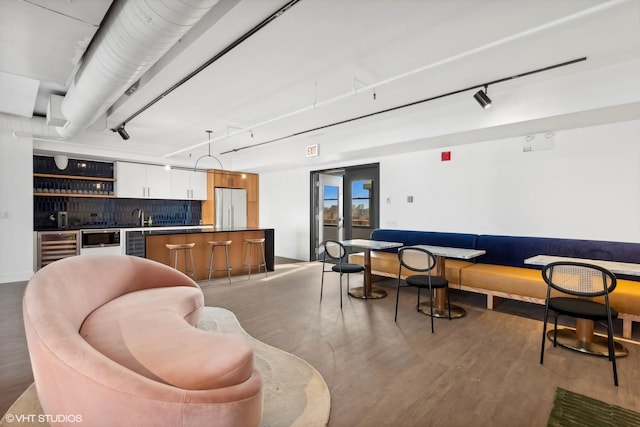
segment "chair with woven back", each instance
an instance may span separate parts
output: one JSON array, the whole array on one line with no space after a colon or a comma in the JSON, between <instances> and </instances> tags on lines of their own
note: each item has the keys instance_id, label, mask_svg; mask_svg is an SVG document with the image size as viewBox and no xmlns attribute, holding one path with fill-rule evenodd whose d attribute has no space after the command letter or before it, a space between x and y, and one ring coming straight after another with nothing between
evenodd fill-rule
<instances>
[{"instance_id":1,"label":"chair with woven back","mask_svg":"<svg viewBox=\"0 0 640 427\"><path fill-rule=\"evenodd\" d=\"M325 272L332 272L339 273L340 277L340 304L341 310L343 305L342 290L342 278L344 274L347 274L347 291L349 291L349 274L364 272L365 268L363 265L345 262L347 255L346 249L342 243L334 240L326 240L321 244L320 249L323 254L323 260L320 301L322 299L324 280L324 276ZM327 270L326 265L327 263L331 264L331 269Z\"/></svg>"},{"instance_id":2,"label":"chair with woven back","mask_svg":"<svg viewBox=\"0 0 640 427\"><path fill-rule=\"evenodd\" d=\"M434 334L433 291L440 288L448 288L448 281L443 277L431 273L436 265L436 258L429 250L419 247L405 246L398 250L399 267L397 283L395 318L396 323L397 321L398 306L400 287L414 287L418 289L416 310L419 311L420 301L420 293L422 289L427 289L430 297L430 304L431 330ZM405 285L401 286L401 277L403 268L420 274L408 275L405 280ZM451 312L449 294L451 293L447 292L448 319L451 320Z\"/></svg>"},{"instance_id":3,"label":"chair with woven back","mask_svg":"<svg viewBox=\"0 0 640 427\"><path fill-rule=\"evenodd\" d=\"M602 323L606 323L608 352L608 358L612 364L614 383L618 387L612 320L618 318L618 312L609 304L609 295L616 287L617 281L615 275L605 268L584 262L561 261L548 264L542 268L542 276L548 287L545 301L544 320L540 358L540 364L543 364L549 312L553 312L554 317L553 346L557 345L558 317L563 315ZM592 300L598 297L602 298L603 302Z\"/></svg>"}]
</instances>

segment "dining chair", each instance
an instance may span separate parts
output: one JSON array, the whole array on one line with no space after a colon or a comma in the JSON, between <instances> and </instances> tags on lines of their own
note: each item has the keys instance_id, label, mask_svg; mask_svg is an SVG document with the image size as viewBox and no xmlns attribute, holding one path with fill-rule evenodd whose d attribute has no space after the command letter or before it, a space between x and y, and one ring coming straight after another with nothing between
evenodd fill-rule
<instances>
[{"instance_id":1,"label":"dining chair","mask_svg":"<svg viewBox=\"0 0 640 427\"><path fill-rule=\"evenodd\" d=\"M429 294L431 325L431 330L434 334L433 295L433 289L448 288L448 281L443 277L431 274L436 264L436 258L431 252L425 249L417 247L406 246L399 249L398 252L399 265L396 296L395 321L397 322L398 307L400 287L414 287L418 289L416 310L419 311L420 299L420 293L422 289L427 289ZM405 278L405 285L401 285L401 275L403 267L409 270L421 274L410 275ZM447 292L448 319L451 320L450 292Z\"/></svg>"},{"instance_id":2,"label":"dining chair","mask_svg":"<svg viewBox=\"0 0 640 427\"><path fill-rule=\"evenodd\" d=\"M547 285L547 292L545 302L544 320L540 358L540 364L543 364L547 326L549 311L553 312L554 320L553 346L556 347L558 317L562 315L599 322L606 322L608 351L608 359L612 363L614 382L617 387L618 383L612 321L618 317L618 313L609 303L609 294L615 289L617 282L615 275L608 270L599 266L582 262L560 261L545 265L542 270L542 276ZM604 297L604 303L592 300L595 297Z\"/></svg>"},{"instance_id":3,"label":"dining chair","mask_svg":"<svg viewBox=\"0 0 640 427\"><path fill-rule=\"evenodd\" d=\"M320 248L323 254L323 261L320 298L322 300L324 277L325 272L332 272L339 273L340 277L340 304L341 310L343 305L342 288L342 276L347 273L347 289L349 292L349 275L355 273L364 272L365 268L363 265L345 262L347 255L345 247L342 243L334 240L327 240L321 244ZM327 263L331 264L331 269L327 270L326 267Z\"/></svg>"}]
</instances>

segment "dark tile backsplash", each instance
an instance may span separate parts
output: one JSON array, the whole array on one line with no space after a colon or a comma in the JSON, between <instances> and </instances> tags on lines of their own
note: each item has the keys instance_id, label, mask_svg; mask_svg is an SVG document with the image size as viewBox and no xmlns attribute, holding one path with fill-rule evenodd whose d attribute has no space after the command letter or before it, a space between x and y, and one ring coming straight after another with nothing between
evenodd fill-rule
<instances>
[{"instance_id":1,"label":"dark tile backsplash","mask_svg":"<svg viewBox=\"0 0 640 427\"><path fill-rule=\"evenodd\" d=\"M60 197L34 196L34 230L46 230L57 229L56 213L60 211L66 211L68 216L68 229L119 227L133 227L138 226L138 218L136 209L144 210L146 220L151 214L154 226L198 225L202 217L200 201L176 200L129 199L104 198Z\"/></svg>"},{"instance_id":2,"label":"dark tile backsplash","mask_svg":"<svg viewBox=\"0 0 640 427\"><path fill-rule=\"evenodd\" d=\"M113 198L100 198L36 195L34 199L34 231L59 229L57 222L58 212L62 211L67 212L68 229L134 227L139 225L137 208L145 212L145 220L152 215L154 226L199 225L201 217L201 201ZM62 171L56 167L53 157L45 156L34 156L33 170L35 174L46 174L34 177L34 193L77 193L114 195L113 181L114 171L113 163L75 159L68 159L68 166ZM108 178L103 181L91 178ZM98 188L95 183L101 183Z\"/></svg>"}]
</instances>

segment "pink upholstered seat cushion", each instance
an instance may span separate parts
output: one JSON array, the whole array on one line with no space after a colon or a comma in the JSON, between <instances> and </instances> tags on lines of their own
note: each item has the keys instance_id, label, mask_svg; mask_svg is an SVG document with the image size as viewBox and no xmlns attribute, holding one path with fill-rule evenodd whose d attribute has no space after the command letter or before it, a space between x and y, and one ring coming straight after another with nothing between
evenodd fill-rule
<instances>
[{"instance_id":1,"label":"pink upholstered seat cushion","mask_svg":"<svg viewBox=\"0 0 640 427\"><path fill-rule=\"evenodd\" d=\"M174 287L147 289L129 293L115 299L98 308L87 317L80 330L81 336L96 349L114 361L146 377L188 390L202 390L222 388L246 382L254 372L253 352L247 341L242 337L199 330L191 324L198 321L203 303L200 289L179 286Z\"/></svg>"}]
</instances>

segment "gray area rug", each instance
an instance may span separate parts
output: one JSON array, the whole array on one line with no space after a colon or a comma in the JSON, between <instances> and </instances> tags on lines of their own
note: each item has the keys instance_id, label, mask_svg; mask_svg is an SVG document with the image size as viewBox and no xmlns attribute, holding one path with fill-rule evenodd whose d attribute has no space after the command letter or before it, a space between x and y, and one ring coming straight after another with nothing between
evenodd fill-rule
<instances>
[{"instance_id":1,"label":"gray area rug","mask_svg":"<svg viewBox=\"0 0 640 427\"><path fill-rule=\"evenodd\" d=\"M301 358L256 340L244 331L233 313L226 309L214 307L205 307L202 319L197 326L204 330L237 334L247 337L254 350L256 365L264 380L264 401L261 427L282 427L289 426L304 427L325 426L329 421L331 399L329 390L324 380L318 371ZM0 421L0 427L19 426L49 426L49 423L37 421L42 412L34 383L16 400ZM20 420L10 417L21 417Z\"/></svg>"}]
</instances>

